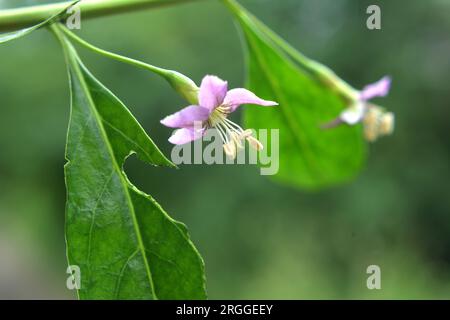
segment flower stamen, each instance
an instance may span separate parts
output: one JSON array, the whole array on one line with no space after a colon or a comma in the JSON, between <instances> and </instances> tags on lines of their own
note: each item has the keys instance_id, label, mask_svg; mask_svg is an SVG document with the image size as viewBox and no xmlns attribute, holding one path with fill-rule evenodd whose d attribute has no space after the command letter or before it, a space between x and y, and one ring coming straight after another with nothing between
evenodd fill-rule
<instances>
[{"instance_id":1,"label":"flower stamen","mask_svg":"<svg viewBox=\"0 0 450 320\"><path fill-rule=\"evenodd\" d=\"M223 142L223 147L226 154L233 159L235 158L239 149L244 149L243 141L247 140L250 146L255 150L260 151L264 148L261 142L252 136L253 135L253 131L249 129L245 130L240 126L227 118L230 112L230 107L225 105L221 105L214 110L207 121L205 127L208 128L216 128Z\"/></svg>"},{"instance_id":2,"label":"flower stamen","mask_svg":"<svg viewBox=\"0 0 450 320\"><path fill-rule=\"evenodd\" d=\"M248 136L246 139L251 147L257 151L262 151L264 148L263 144L258 140L252 136Z\"/></svg>"},{"instance_id":3,"label":"flower stamen","mask_svg":"<svg viewBox=\"0 0 450 320\"><path fill-rule=\"evenodd\" d=\"M224 150L227 155L228 156L232 159L235 159L236 155L236 147L234 143L235 142L228 142L223 145Z\"/></svg>"},{"instance_id":4,"label":"flower stamen","mask_svg":"<svg viewBox=\"0 0 450 320\"><path fill-rule=\"evenodd\" d=\"M393 133L395 124L395 117L393 113L391 112L387 112L389 113L385 113L381 118L380 122L380 126L379 130L380 134L385 135L390 135Z\"/></svg>"}]
</instances>

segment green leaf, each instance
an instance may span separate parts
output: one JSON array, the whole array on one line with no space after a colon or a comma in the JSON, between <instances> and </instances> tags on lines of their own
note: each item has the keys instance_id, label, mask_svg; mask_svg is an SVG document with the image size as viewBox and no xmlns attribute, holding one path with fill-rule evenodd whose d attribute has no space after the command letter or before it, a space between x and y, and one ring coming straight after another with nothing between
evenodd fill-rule
<instances>
[{"instance_id":1,"label":"green leaf","mask_svg":"<svg viewBox=\"0 0 450 320\"><path fill-rule=\"evenodd\" d=\"M72 46L56 26L51 26L65 47L69 70L72 102L66 154L67 162L65 167L66 185L68 194L66 220L67 253L70 265L78 265L81 270L81 288L78 292L80 299L206 299L204 267L201 257L190 240L185 226L169 217L157 202L131 184L123 170L125 159L134 152L141 160L153 165L175 167L164 156L125 106L86 69Z\"/></svg>"},{"instance_id":2,"label":"green leaf","mask_svg":"<svg viewBox=\"0 0 450 320\"><path fill-rule=\"evenodd\" d=\"M66 8L60 12L56 14L55 14L44 21L36 25L16 31L0 34L0 44L3 43L20 38L31 33L32 32L36 30L46 26L56 21L62 17L66 12L68 9L77 4L77 3L82 0L77 0L71 4Z\"/></svg>"},{"instance_id":3,"label":"green leaf","mask_svg":"<svg viewBox=\"0 0 450 320\"><path fill-rule=\"evenodd\" d=\"M279 45L282 40L274 41L274 33L234 1L226 1L242 29L247 49L248 79L248 87L259 96L280 103L279 107L271 108L246 108L244 112L245 127L257 129L279 129L280 143L280 155L279 172L273 177L278 181L308 189L317 189L344 182L354 177L360 170L365 161L366 147L360 126L351 127L343 126L330 130L321 130L321 125L337 117L347 104L339 94L312 77L311 72L302 67L295 57Z\"/></svg>"}]
</instances>

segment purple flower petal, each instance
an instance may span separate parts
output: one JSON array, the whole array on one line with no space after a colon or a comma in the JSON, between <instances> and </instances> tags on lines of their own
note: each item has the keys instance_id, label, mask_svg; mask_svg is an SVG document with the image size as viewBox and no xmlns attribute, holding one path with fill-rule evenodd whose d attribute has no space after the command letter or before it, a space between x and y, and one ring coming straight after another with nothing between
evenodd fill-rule
<instances>
[{"instance_id":1,"label":"purple flower petal","mask_svg":"<svg viewBox=\"0 0 450 320\"><path fill-rule=\"evenodd\" d=\"M177 145L181 145L198 139L202 137L204 133L204 129L194 129L194 127L189 127L191 128L184 128L176 130L168 140L171 143Z\"/></svg>"},{"instance_id":2,"label":"purple flower petal","mask_svg":"<svg viewBox=\"0 0 450 320\"><path fill-rule=\"evenodd\" d=\"M232 112L236 110L236 108L243 104L252 104L264 106L274 106L278 105L278 103L271 101L264 100L256 96L255 94L248 90L243 88L238 88L229 90L224 100L224 104L230 106Z\"/></svg>"},{"instance_id":3,"label":"purple flower petal","mask_svg":"<svg viewBox=\"0 0 450 320\"><path fill-rule=\"evenodd\" d=\"M372 84L368 85L361 91L360 95L360 99L364 101L366 101L376 97L382 97L386 96L389 92L391 84L391 78L387 76L386 76L379 80L379 81Z\"/></svg>"},{"instance_id":4,"label":"purple flower petal","mask_svg":"<svg viewBox=\"0 0 450 320\"><path fill-rule=\"evenodd\" d=\"M222 104L227 93L228 87L228 83L215 76L208 75L203 78L200 88L199 97L199 105L212 111L215 110L214 109Z\"/></svg>"},{"instance_id":5,"label":"purple flower petal","mask_svg":"<svg viewBox=\"0 0 450 320\"><path fill-rule=\"evenodd\" d=\"M182 128L194 126L194 122L201 122L207 120L211 112L207 109L199 106L191 105L173 114L168 116L162 120L160 122L164 125L171 128Z\"/></svg>"}]
</instances>

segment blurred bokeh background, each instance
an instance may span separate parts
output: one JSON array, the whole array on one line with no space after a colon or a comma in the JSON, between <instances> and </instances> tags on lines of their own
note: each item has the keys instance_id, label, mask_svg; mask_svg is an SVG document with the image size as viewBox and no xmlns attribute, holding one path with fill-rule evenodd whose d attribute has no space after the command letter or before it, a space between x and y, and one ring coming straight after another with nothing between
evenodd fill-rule
<instances>
[{"instance_id":1,"label":"blurred bokeh background","mask_svg":"<svg viewBox=\"0 0 450 320\"><path fill-rule=\"evenodd\" d=\"M209 297L213 299L308 299L450 298L450 143L448 134L450 113L450 0L423 1L281 0L240 0L255 14L305 54L328 65L357 89L389 73L394 79L392 93L382 103L397 114L396 134L371 145L367 166L352 183L312 194L274 183L253 166L184 166L179 170L151 168L132 157L126 165L127 174L138 187L154 196L171 216L187 224L192 238L205 260ZM64 216L65 196L63 172L65 135L69 114L69 92L62 52L51 34L43 30L0 47L0 298L44 298L73 299L75 294L66 288L66 265L64 235ZM232 87L242 86L246 77L239 36L230 15L218 0L204 0L195 3L92 20L82 20L81 35L98 46L161 66L178 70L198 81L206 74L216 74L229 81ZM167 141L170 131L159 124L159 120L186 104L160 79L147 72L98 56L79 48L85 63L97 77L125 102L165 153L170 154L171 147ZM382 8L382 31L371 31L366 28L366 7L376 3ZM366 267L373 264L381 266L382 290L367 290ZM0 9L49 1L0 0Z\"/></svg>"}]
</instances>

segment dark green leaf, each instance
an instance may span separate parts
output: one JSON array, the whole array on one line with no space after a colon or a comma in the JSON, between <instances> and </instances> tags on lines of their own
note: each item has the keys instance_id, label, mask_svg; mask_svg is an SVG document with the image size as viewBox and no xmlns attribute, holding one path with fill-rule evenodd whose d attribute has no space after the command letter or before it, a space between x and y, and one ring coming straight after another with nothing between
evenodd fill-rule
<instances>
[{"instance_id":1,"label":"dark green leaf","mask_svg":"<svg viewBox=\"0 0 450 320\"><path fill-rule=\"evenodd\" d=\"M278 181L309 189L316 189L343 182L355 176L361 168L365 160L366 150L360 126L352 127L344 126L330 130L322 130L320 126L339 115L346 105L341 96L315 79L288 55L286 51L274 42L269 30L258 20L233 1L227 1L235 15L243 32L247 49L248 79L248 87L258 95L264 98L277 101L281 106L274 108L246 108L244 112L244 120L246 127L255 129L264 128L280 129L280 165L278 174L273 177Z\"/></svg>"},{"instance_id":2,"label":"dark green leaf","mask_svg":"<svg viewBox=\"0 0 450 320\"><path fill-rule=\"evenodd\" d=\"M206 297L203 261L190 240L185 226L169 217L155 200L132 185L123 170L124 160L134 152L141 160L153 165L173 167L172 163L166 159L126 107L84 67L70 43L59 34L66 49L71 85L72 104L66 155L68 162L65 167L66 183L68 195L66 225L67 248L69 263L81 267L81 288L78 292L81 299L202 299Z\"/></svg>"}]
</instances>

